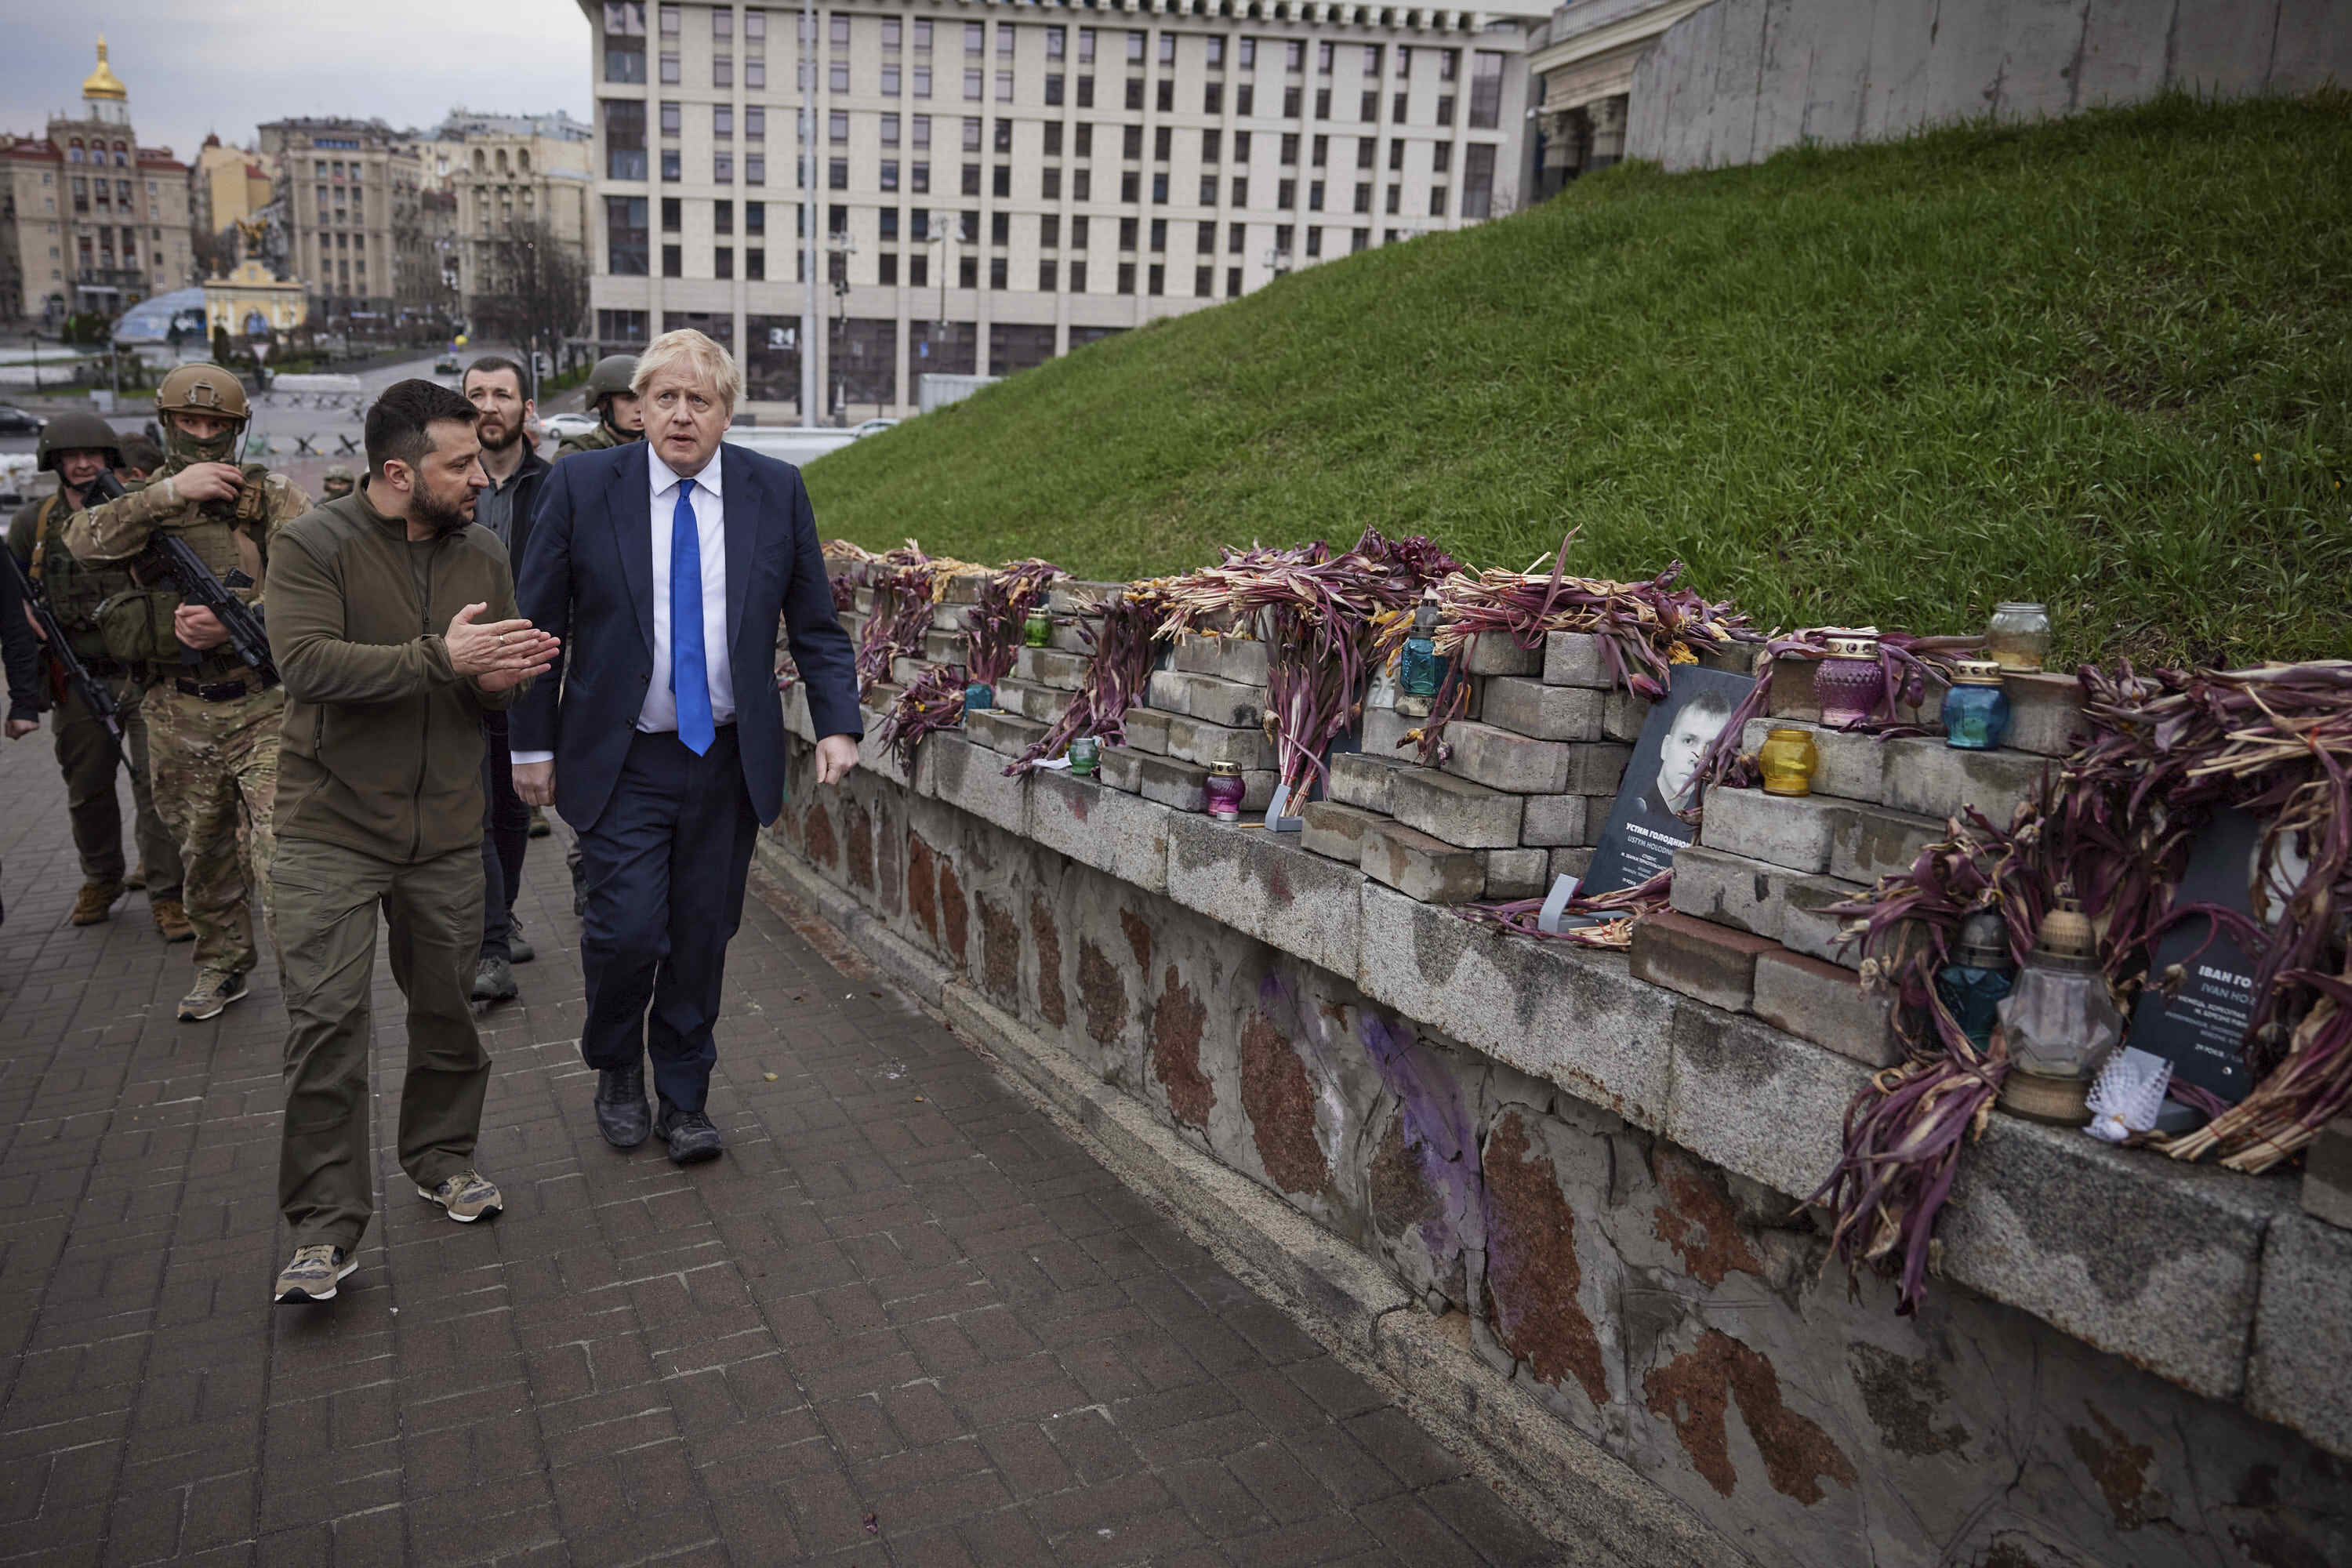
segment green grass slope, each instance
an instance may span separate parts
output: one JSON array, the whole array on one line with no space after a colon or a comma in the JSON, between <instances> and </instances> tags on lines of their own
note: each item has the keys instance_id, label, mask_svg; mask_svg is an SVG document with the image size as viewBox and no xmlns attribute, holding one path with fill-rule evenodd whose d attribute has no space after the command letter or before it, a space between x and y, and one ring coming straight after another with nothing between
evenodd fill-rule
<instances>
[{"instance_id":1,"label":"green grass slope","mask_svg":"<svg viewBox=\"0 0 2352 1568\"><path fill-rule=\"evenodd\" d=\"M2002 597L2047 601L2063 656L2218 660L2352 655L2352 97L2213 107L2179 100L2028 129L1960 128L1883 146L1785 153L1758 167L1674 176L1622 166L1506 222L1375 250L1295 275L1239 301L1112 338L813 464L807 478L823 529L879 549L913 535L929 550L986 562L1039 553L1083 577L1129 578L1207 563L1220 543L1351 542L1363 526L1430 533L1473 564L1523 567L1577 527L1572 570L1624 578L1685 561L1692 586L1736 600L1763 626L1867 622L1932 632L1974 629Z\"/></svg>"}]
</instances>

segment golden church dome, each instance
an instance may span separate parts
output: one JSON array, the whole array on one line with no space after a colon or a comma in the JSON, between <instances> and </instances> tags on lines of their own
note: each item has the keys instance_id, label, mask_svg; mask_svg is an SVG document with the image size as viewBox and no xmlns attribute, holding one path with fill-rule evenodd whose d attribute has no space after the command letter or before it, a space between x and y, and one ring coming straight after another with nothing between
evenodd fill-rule
<instances>
[{"instance_id":1,"label":"golden church dome","mask_svg":"<svg viewBox=\"0 0 2352 1568\"><path fill-rule=\"evenodd\" d=\"M112 72L108 62L108 47L101 35L97 43L97 66L81 86L84 99L101 99L121 101L127 101L127 88Z\"/></svg>"}]
</instances>

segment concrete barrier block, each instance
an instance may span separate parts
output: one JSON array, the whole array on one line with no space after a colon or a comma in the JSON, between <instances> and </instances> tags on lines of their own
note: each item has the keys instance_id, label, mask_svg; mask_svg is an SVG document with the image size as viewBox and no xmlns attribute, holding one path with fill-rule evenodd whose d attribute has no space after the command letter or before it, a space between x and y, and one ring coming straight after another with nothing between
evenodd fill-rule
<instances>
[{"instance_id":1,"label":"concrete barrier block","mask_svg":"<svg viewBox=\"0 0 2352 1568\"><path fill-rule=\"evenodd\" d=\"M1839 811L1833 822L1829 871L1846 882L1873 886L1884 877L1910 869L1924 848L1948 837L1944 819L1883 808L1856 808Z\"/></svg>"},{"instance_id":2,"label":"concrete barrier block","mask_svg":"<svg viewBox=\"0 0 2352 1568\"><path fill-rule=\"evenodd\" d=\"M1083 686L1092 662L1088 658L1047 647L1039 648L1024 646L1016 654L1015 673L1020 680L1067 691L1076 691Z\"/></svg>"},{"instance_id":3,"label":"concrete barrier block","mask_svg":"<svg viewBox=\"0 0 2352 1568\"><path fill-rule=\"evenodd\" d=\"M1342 975L1353 973L1359 963L1361 877L1356 868L1305 851L1287 835L1270 835L1258 826L1224 825L1206 816L1166 813L1169 825L1168 893L1172 900L1278 949Z\"/></svg>"},{"instance_id":4,"label":"concrete barrier block","mask_svg":"<svg viewBox=\"0 0 2352 1568\"><path fill-rule=\"evenodd\" d=\"M956 605L977 605L981 591L993 574L984 571L953 572L940 579L936 602Z\"/></svg>"},{"instance_id":5,"label":"concrete barrier block","mask_svg":"<svg viewBox=\"0 0 2352 1568\"><path fill-rule=\"evenodd\" d=\"M1580 880L1588 874L1594 853L1593 846L1557 847L1550 851L1549 874L1554 879L1562 875L1573 876Z\"/></svg>"},{"instance_id":6,"label":"concrete barrier block","mask_svg":"<svg viewBox=\"0 0 2352 1568\"><path fill-rule=\"evenodd\" d=\"M2084 694L2077 677L2052 672L2006 674L2003 684L2011 707L2011 723L2004 743L2010 749L2047 757L2067 757L2089 736Z\"/></svg>"},{"instance_id":7,"label":"concrete barrier block","mask_svg":"<svg viewBox=\"0 0 2352 1568\"><path fill-rule=\"evenodd\" d=\"M2261 1279L2265 1234L2279 1237L2281 1225L2314 1233L2321 1227L2293 1212L2297 1198L2292 1183L2257 1181L2212 1166L2192 1166L2110 1147L2071 1129L2049 1128L1996 1114L1983 1140L1963 1162L1938 1228L1946 1276L2209 1397L2233 1400L2243 1391L2258 1295L2278 1306L2280 1331L2268 1342L2283 1356L2293 1352L2278 1341L2297 1332L2315 1341L2316 1306L2294 1304L2283 1269L2276 1297ZM2340 1326L2345 1274L2336 1274L2332 1309ZM2339 1352L2332 1363L2339 1379L2352 1363Z\"/></svg>"},{"instance_id":8,"label":"concrete barrier block","mask_svg":"<svg viewBox=\"0 0 2352 1568\"><path fill-rule=\"evenodd\" d=\"M1445 843L1467 849L1518 847L1525 797L1423 768L1405 767L1394 770L1388 783L1386 813L1405 825Z\"/></svg>"},{"instance_id":9,"label":"concrete barrier block","mask_svg":"<svg viewBox=\"0 0 2352 1568\"><path fill-rule=\"evenodd\" d=\"M1166 722L1167 755L1204 767L1222 762L1230 762L1244 770L1271 769L1276 765L1276 747L1261 727L1234 728L1180 714L1170 716Z\"/></svg>"},{"instance_id":10,"label":"concrete barrier block","mask_svg":"<svg viewBox=\"0 0 2352 1568\"><path fill-rule=\"evenodd\" d=\"M1128 794L1140 794L1142 780L1142 763L1148 754L1128 747L1105 745L1099 749L1097 774L1101 783Z\"/></svg>"},{"instance_id":11,"label":"concrete barrier block","mask_svg":"<svg viewBox=\"0 0 2352 1568\"><path fill-rule=\"evenodd\" d=\"M1727 926L1774 941L1780 941L1785 889L1797 874L1769 863L1696 845L1675 851L1670 898L1673 910L1715 924Z\"/></svg>"},{"instance_id":12,"label":"concrete barrier block","mask_svg":"<svg viewBox=\"0 0 2352 1568\"><path fill-rule=\"evenodd\" d=\"M1142 755L1138 762L1138 792L1146 798L1181 812L1196 813L1205 810L1206 769L1170 757Z\"/></svg>"},{"instance_id":13,"label":"concrete barrier block","mask_svg":"<svg viewBox=\"0 0 2352 1568\"><path fill-rule=\"evenodd\" d=\"M2340 1116L2323 1129L2307 1149L2305 1170L2301 1187L2301 1206L2305 1214L2336 1226L2352 1228L2352 1115Z\"/></svg>"},{"instance_id":14,"label":"concrete barrier block","mask_svg":"<svg viewBox=\"0 0 2352 1568\"><path fill-rule=\"evenodd\" d=\"M902 687L910 685L926 674L933 667L927 659L900 655L891 659L890 673L892 681Z\"/></svg>"},{"instance_id":15,"label":"concrete barrier block","mask_svg":"<svg viewBox=\"0 0 2352 1568\"><path fill-rule=\"evenodd\" d=\"M1268 676L1268 647L1264 642L1242 637L1188 635L1174 638L1173 668L1181 672L1209 675L1244 685L1264 687Z\"/></svg>"},{"instance_id":16,"label":"concrete barrier block","mask_svg":"<svg viewBox=\"0 0 2352 1568\"><path fill-rule=\"evenodd\" d=\"M1328 781L1330 799L1385 816L1391 815L1392 784L1399 773L1412 765L1406 759L1368 752L1360 753L1342 753L1330 759Z\"/></svg>"},{"instance_id":17,"label":"concrete barrier block","mask_svg":"<svg viewBox=\"0 0 2352 1568\"><path fill-rule=\"evenodd\" d=\"M1349 865L1360 864L1363 834L1372 826L1389 819L1375 813L1330 800L1310 802L1300 813L1305 825L1300 840L1302 848Z\"/></svg>"},{"instance_id":18,"label":"concrete barrier block","mask_svg":"<svg viewBox=\"0 0 2352 1568\"><path fill-rule=\"evenodd\" d=\"M1743 731L1741 745L1744 752L1754 753L1762 746L1773 728L1801 728L1812 737L1820 761L1811 783L1812 795L1875 805L1882 799L1886 756L1883 743L1873 734L1826 730L1818 724L1775 719L1749 720Z\"/></svg>"},{"instance_id":19,"label":"concrete barrier block","mask_svg":"<svg viewBox=\"0 0 2352 1568\"><path fill-rule=\"evenodd\" d=\"M1637 741L1647 720L1652 704L1650 700L1627 690L1616 689L1607 693L1604 703L1601 731L1601 739L1630 743Z\"/></svg>"},{"instance_id":20,"label":"concrete barrier block","mask_svg":"<svg viewBox=\"0 0 2352 1568\"><path fill-rule=\"evenodd\" d=\"M1687 1004L1677 1011L1671 1035L1674 1079L1665 1134L1689 1152L1795 1199L1810 1195L1831 1172L1842 1151L1842 1123L1846 1106L1867 1081L1868 1071L1859 1064L1749 1017Z\"/></svg>"},{"instance_id":21,"label":"concrete barrier block","mask_svg":"<svg viewBox=\"0 0 2352 1568\"><path fill-rule=\"evenodd\" d=\"M1779 935L1783 945L1796 952L1852 970L1858 969L1864 955L1860 941L1846 944L1843 935L1851 917L1829 913L1831 908L1865 894L1867 888L1828 876L1794 877L1781 886L1782 912Z\"/></svg>"},{"instance_id":22,"label":"concrete barrier block","mask_svg":"<svg viewBox=\"0 0 2352 1568\"><path fill-rule=\"evenodd\" d=\"M1029 774L1005 775L1003 755L953 734L942 732L927 737L919 749L917 790L1014 834L1026 833Z\"/></svg>"},{"instance_id":23,"label":"concrete barrier block","mask_svg":"<svg viewBox=\"0 0 2352 1568\"><path fill-rule=\"evenodd\" d=\"M1528 899L1542 895L1549 886L1548 850L1538 847L1492 849L1483 852L1486 872L1484 898L1491 901Z\"/></svg>"},{"instance_id":24,"label":"concrete barrier block","mask_svg":"<svg viewBox=\"0 0 2352 1568\"><path fill-rule=\"evenodd\" d=\"M1486 868L1479 852L1443 841L1396 820L1378 822L1366 828L1360 842L1360 863L1365 875L1422 902L1441 904L1468 902L1485 896Z\"/></svg>"},{"instance_id":25,"label":"concrete barrier block","mask_svg":"<svg viewBox=\"0 0 2352 1568\"><path fill-rule=\"evenodd\" d=\"M1167 890L1171 823L1181 817L1162 805L1057 770L1034 770L1030 774L1029 837L1070 858L1154 893Z\"/></svg>"},{"instance_id":26,"label":"concrete barrier block","mask_svg":"<svg viewBox=\"0 0 2352 1568\"><path fill-rule=\"evenodd\" d=\"M1128 585L1124 583L1098 582L1063 579L1055 583L1047 591L1047 605L1055 616L1065 616L1099 609L1101 605L1123 595Z\"/></svg>"},{"instance_id":27,"label":"concrete barrier block","mask_svg":"<svg viewBox=\"0 0 2352 1568\"><path fill-rule=\"evenodd\" d=\"M1545 663L1545 649L1540 647L1531 648L1520 647L1508 633L1492 632L1479 636L1469 652L1463 669L1473 677L1509 676L1540 676Z\"/></svg>"},{"instance_id":28,"label":"concrete barrier block","mask_svg":"<svg viewBox=\"0 0 2352 1568\"><path fill-rule=\"evenodd\" d=\"M1832 830L1839 807L1826 797L1770 795L1759 789L1717 788L1706 794L1700 840L1705 846L1803 873L1819 873L1829 868Z\"/></svg>"},{"instance_id":29,"label":"concrete barrier block","mask_svg":"<svg viewBox=\"0 0 2352 1568\"><path fill-rule=\"evenodd\" d=\"M1444 735L1452 752L1443 764L1444 771L1492 788L1517 794L1559 793L1569 788L1570 747L1560 742L1536 740L1481 723L1456 723L1448 726Z\"/></svg>"},{"instance_id":30,"label":"concrete barrier block","mask_svg":"<svg viewBox=\"0 0 2352 1568\"><path fill-rule=\"evenodd\" d=\"M1524 796L1519 843L1527 846L1555 847L1588 844L1591 797L1574 794Z\"/></svg>"},{"instance_id":31,"label":"concrete barrier block","mask_svg":"<svg viewBox=\"0 0 2352 1568\"><path fill-rule=\"evenodd\" d=\"M1818 723L1822 713L1814 694L1813 680L1817 661L1784 656L1775 660L1766 701L1767 715L1793 721Z\"/></svg>"},{"instance_id":32,"label":"concrete barrier block","mask_svg":"<svg viewBox=\"0 0 2352 1568\"><path fill-rule=\"evenodd\" d=\"M961 632L933 630L926 633L923 644L923 658L934 664L961 666L966 663L969 652L969 640Z\"/></svg>"},{"instance_id":33,"label":"concrete barrier block","mask_svg":"<svg viewBox=\"0 0 2352 1568\"><path fill-rule=\"evenodd\" d=\"M1050 725L1059 720L1071 700L1072 692L1016 679L1008 679L995 683L994 695L999 708L1035 721Z\"/></svg>"},{"instance_id":34,"label":"concrete barrier block","mask_svg":"<svg viewBox=\"0 0 2352 1568\"><path fill-rule=\"evenodd\" d=\"M1756 1016L1776 1027L1873 1068L1893 1066L1904 1056L1892 1026L1890 995L1866 993L1853 972L1812 957L1783 951L1760 953L1756 961L1751 1007Z\"/></svg>"},{"instance_id":35,"label":"concrete barrier block","mask_svg":"<svg viewBox=\"0 0 2352 1568\"><path fill-rule=\"evenodd\" d=\"M1360 725L1359 744L1365 753L1379 756L1412 759L1411 750L1401 748L1408 732L1416 728L1420 721L1400 714L1391 708L1370 708L1365 710Z\"/></svg>"},{"instance_id":36,"label":"concrete barrier block","mask_svg":"<svg viewBox=\"0 0 2352 1568\"><path fill-rule=\"evenodd\" d=\"M1262 720L1265 695L1262 688L1245 686L1212 676L1159 669L1151 674L1149 689L1150 706L1175 714L1181 714L1237 729L1256 727Z\"/></svg>"},{"instance_id":37,"label":"concrete barrier block","mask_svg":"<svg viewBox=\"0 0 2352 1568\"><path fill-rule=\"evenodd\" d=\"M2256 1415L2289 1426L2337 1456L2352 1454L2352 1316L2344 1307L2352 1295L2352 1233L2302 1215L2285 1215L2273 1223L2262 1257L2262 1279L2246 1396L2248 1407Z\"/></svg>"},{"instance_id":38,"label":"concrete barrier block","mask_svg":"<svg viewBox=\"0 0 2352 1568\"><path fill-rule=\"evenodd\" d=\"M1134 750L1158 755L1168 754L1172 716L1149 708L1139 706L1129 710L1122 721L1127 745Z\"/></svg>"},{"instance_id":39,"label":"concrete barrier block","mask_svg":"<svg viewBox=\"0 0 2352 1568\"><path fill-rule=\"evenodd\" d=\"M1889 741L1884 801L1889 806L1942 820L1973 807L1997 826L2007 827L2018 805L2037 796L2045 773L2054 776L2058 766L2051 758L2011 750L1979 752L1956 749L1931 736Z\"/></svg>"},{"instance_id":40,"label":"concrete barrier block","mask_svg":"<svg viewBox=\"0 0 2352 1568\"><path fill-rule=\"evenodd\" d=\"M1599 637L1591 634L1551 632L1546 637L1541 679L1548 685L1578 687L1606 690L1618 688Z\"/></svg>"},{"instance_id":41,"label":"concrete barrier block","mask_svg":"<svg viewBox=\"0 0 2352 1568\"><path fill-rule=\"evenodd\" d=\"M1608 804L1601 805L1600 815L1604 820L1622 783L1623 773L1631 759L1632 746L1606 742L1570 745L1563 788L1569 793L1593 797L1605 797Z\"/></svg>"},{"instance_id":42,"label":"concrete barrier block","mask_svg":"<svg viewBox=\"0 0 2352 1568\"><path fill-rule=\"evenodd\" d=\"M1758 955L1779 947L1775 941L1669 910L1645 918L1634 925L1629 964L1633 977L1732 1012L1747 1011L1752 998L1754 973Z\"/></svg>"},{"instance_id":43,"label":"concrete barrier block","mask_svg":"<svg viewBox=\"0 0 2352 1568\"><path fill-rule=\"evenodd\" d=\"M1367 882L1362 889L1362 949L1357 984L1374 999L1439 1032L1653 1131L1662 1126L1671 1070L1664 1041L1679 1002L1664 991L1633 981L1624 957L1541 942L1464 919L1442 906L1421 903L1384 886Z\"/></svg>"},{"instance_id":44,"label":"concrete barrier block","mask_svg":"<svg viewBox=\"0 0 2352 1568\"><path fill-rule=\"evenodd\" d=\"M964 723L967 739L1008 757L1019 757L1046 732L1046 725L1002 710L992 710L984 712L966 714Z\"/></svg>"},{"instance_id":45,"label":"concrete barrier block","mask_svg":"<svg viewBox=\"0 0 2352 1568\"><path fill-rule=\"evenodd\" d=\"M1496 678L1486 682L1481 719L1487 724L1533 738L1555 741L1591 741L1600 739L1607 695L1594 689L1547 684L1539 679L1521 677Z\"/></svg>"},{"instance_id":46,"label":"concrete barrier block","mask_svg":"<svg viewBox=\"0 0 2352 1568\"><path fill-rule=\"evenodd\" d=\"M930 624L933 633L953 635L961 641L970 624L967 606L938 604L933 606Z\"/></svg>"}]
</instances>

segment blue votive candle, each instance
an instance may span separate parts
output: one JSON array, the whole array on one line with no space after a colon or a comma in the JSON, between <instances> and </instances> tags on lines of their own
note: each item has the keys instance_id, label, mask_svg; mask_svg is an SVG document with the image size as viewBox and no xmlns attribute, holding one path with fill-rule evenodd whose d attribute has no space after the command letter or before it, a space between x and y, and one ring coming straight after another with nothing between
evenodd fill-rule
<instances>
[{"instance_id":1,"label":"blue votive candle","mask_svg":"<svg viewBox=\"0 0 2352 1568\"><path fill-rule=\"evenodd\" d=\"M1948 745L1956 749L1991 750L2000 746L2009 730L2011 711L2000 665L1989 660L1960 660L1956 663L1952 684L1944 700L1942 716Z\"/></svg>"}]
</instances>

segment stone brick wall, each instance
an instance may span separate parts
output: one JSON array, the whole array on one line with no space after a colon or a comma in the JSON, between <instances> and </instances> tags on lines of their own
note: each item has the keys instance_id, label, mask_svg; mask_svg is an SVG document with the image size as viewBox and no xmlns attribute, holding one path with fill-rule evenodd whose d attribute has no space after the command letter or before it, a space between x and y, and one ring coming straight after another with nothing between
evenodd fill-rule
<instances>
[{"instance_id":1,"label":"stone brick wall","mask_svg":"<svg viewBox=\"0 0 2352 1568\"><path fill-rule=\"evenodd\" d=\"M1942 1274L1918 1318L1900 1319L1875 1280L1853 1296L1798 1202L1828 1170L1862 1063L1696 994L1639 981L1626 957L1561 950L1484 927L1366 877L1360 867L1112 785L1049 773L1008 780L989 717L926 741L911 780L869 743L868 766L839 790L814 789L804 708L795 701L791 802L765 849L840 889L863 939L919 956L918 974L947 973L1069 1052L1185 1139L1381 1262L1433 1310L1463 1313L1484 1356L1718 1534L1727 1563L2300 1563L2352 1560L2352 1355L2345 1323L2352 1245L2299 1211L2294 1188L2109 1151L2081 1136L1997 1120L1943 1226Z\"/></svg>"}]
</instances>

